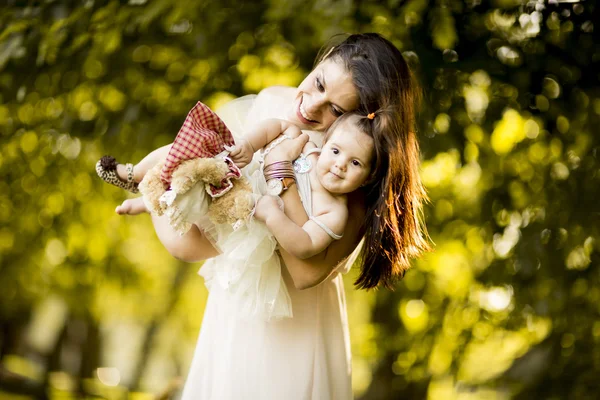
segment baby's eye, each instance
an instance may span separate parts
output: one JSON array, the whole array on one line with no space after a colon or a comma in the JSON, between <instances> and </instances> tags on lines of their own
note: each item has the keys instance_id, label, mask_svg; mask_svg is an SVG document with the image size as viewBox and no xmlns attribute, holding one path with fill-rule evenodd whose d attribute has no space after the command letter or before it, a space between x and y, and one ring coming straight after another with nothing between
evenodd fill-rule
<instances>
[{"instance_id":1,"label":"baby's eye","mask_svg":"<svg viewBox=\"0 0 600 400\"><path fill-rule=\"evenodd\" d=\"M319 78L316 78L316 86L319 91L322 92L324 91L324 87L321 82Z\"/></svg>"},{"instance_id":2,"label":"baby's eye","mask_svg":"<svg viewBox=\"0 0 600 400\"><path fill-rule=\"evenodd\" d=\"M354 166L359 166L361 165L359 161L355 160L353 160L352 163Z\"/></svg>"},{"instance_id":3,"label":"baby's eye","mask_svg":"<svg viewBox=\"0 0 600 400\"><path fill-rule=\"evenodd\" d=\"M332 148L333 155L334 154L339 154L339 150L336 148Z\"/></svg>"}]
</instances>

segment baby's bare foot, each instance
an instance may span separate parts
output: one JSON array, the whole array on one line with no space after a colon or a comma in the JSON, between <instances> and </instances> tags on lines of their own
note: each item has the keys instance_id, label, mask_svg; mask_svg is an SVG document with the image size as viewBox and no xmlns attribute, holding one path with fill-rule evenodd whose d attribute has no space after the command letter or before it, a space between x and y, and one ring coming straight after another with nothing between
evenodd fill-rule
<instances>
[{"instance_id":1,"label":"baby's bare foot","mask_svg":"<svg viewBox=\"0 0 600 400\"><path fill-rule=\"evenodd\" d=\"M122 204L115 209L116 213L120 215L137 215L143 213L148 212L145 204L141 196L137 198L125 200Z\"/></svg>"},{"instance_id":2,"label":"baby's bare foot","mask_svg":"<svg viewBox=\"0 0 600 400\"><path fill-rule=\"evenodd\" d=\"M116 173L120 180L127 182L128 180L128 175L126 167L124 164L117 164L116 169Z\"/></svg>"}]
</instances>

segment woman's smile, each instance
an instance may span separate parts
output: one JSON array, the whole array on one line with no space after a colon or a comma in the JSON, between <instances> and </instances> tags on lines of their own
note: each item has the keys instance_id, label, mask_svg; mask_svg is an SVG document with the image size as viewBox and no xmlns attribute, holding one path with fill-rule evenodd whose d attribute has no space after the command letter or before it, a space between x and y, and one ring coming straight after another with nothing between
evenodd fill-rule
<instances>
[{"instance_id":1,"label":"woman's smile","mask_svg":"<svg viewBox=\"0 0 600 400\"><path fill-rule=\"evenodd\" d=\"M297 110L297 115L301 122L307 125L316 124L320 123L319 122L310 118L308 114L304 108L304 96L301 96Z\"/></svg>"}]
</instances>

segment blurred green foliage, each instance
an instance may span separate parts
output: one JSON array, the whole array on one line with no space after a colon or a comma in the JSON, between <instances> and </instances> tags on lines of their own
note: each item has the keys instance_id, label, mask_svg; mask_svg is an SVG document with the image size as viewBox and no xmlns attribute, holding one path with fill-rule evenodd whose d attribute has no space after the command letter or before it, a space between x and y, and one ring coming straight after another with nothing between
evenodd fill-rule
<instances>
[{"instance_id":1,"label":"blurred green foliage","mask_svg":"<svg viewBox=\"0 0 600 400\"><path fill-rule=\"evenodd\" d=\"M426 92L419 131L424 158L421 174L432 199L425 216L436 249L418 261L395 291L358 292L351 288L354 271L347 277L356 396L365 399L595 399L600 368L599 186L600 67L599 10L595 2L408 0L213 1L139 0L36 1L8 0L0 13L0 398L31 397L69 398L89 396L142 398L177 386L174 377L185 376L202 317L207 292L193 267L170 258L156 239L148 217L120 218L112 211L125 194L97 179L93 167L105 152L132 162L173 139L188 110L200 99L213 106L274 84L297 85L308 72L319 47L334 33L376 31L394 41L417 72Z\"/></svg>"}]
</instances>

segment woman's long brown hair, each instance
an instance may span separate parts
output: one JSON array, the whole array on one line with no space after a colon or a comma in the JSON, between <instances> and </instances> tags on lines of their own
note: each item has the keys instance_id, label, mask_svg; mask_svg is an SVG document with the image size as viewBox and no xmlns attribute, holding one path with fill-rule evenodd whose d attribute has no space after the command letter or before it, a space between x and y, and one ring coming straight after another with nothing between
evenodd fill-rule
<instances>
[{"instance_id":1,"label":"woman's long brown hair","mask_svg":"<svg viewBox=\"0 0 600 400\"><path fill-rule=\"evenodd\" d=\"M423 203L427 198L419 173L419 146L416 135L416 112L420 99L420 90L413 75L398 49L391 43L377 34L350 35L341 43L324 52L323 59L340 60L351 74L360 98L360 107L355 113L363 117L357 120L358 127L374 139L374 162L370 179L363 189L366 197L367 210L364 227L364 242L359 258L361 269L355 284L358 288L369 289L382 285L391 289L395 280L402 277L410 265L410 260L430 248L422 213ZM372 120L366 117L371 113L376 114ZM349 118L344 115L337 120Z\"/></svg>"}]
</instances>

